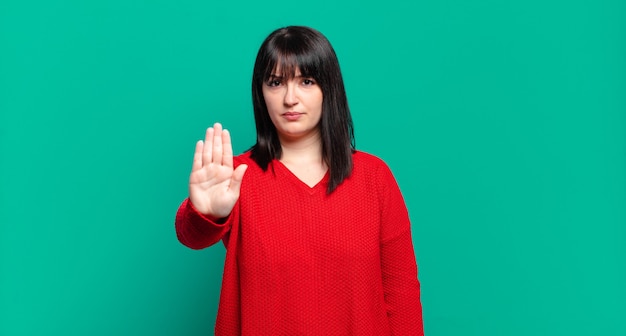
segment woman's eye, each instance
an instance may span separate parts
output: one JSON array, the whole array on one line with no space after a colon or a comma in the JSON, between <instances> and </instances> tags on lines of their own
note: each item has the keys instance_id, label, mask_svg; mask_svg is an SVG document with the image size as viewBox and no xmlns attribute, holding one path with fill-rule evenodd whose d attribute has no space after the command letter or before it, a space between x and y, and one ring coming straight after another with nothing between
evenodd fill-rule
<instances>
[{"instance_id":1,"label":"woman's eye","mask_svg":"<svg viewBox=\"0 0 626 336\"><path fill-rule=\"evenodd\" d=\"M314 80L310 79L304 79L302 83L305 85L310 86L308 85L313 85L315 84Z\"/></svg>"},{"instance_id":2,"label":"woman's eye","mask_svg":"<svg viewBox=\"0 0 626 336\"><path fill-rule=\"evenodd\" d=\"M271 87L279 86L281 85L281 81L279 80L272 80L268 81L267 85Z\"/></svg>"}]
</instances>

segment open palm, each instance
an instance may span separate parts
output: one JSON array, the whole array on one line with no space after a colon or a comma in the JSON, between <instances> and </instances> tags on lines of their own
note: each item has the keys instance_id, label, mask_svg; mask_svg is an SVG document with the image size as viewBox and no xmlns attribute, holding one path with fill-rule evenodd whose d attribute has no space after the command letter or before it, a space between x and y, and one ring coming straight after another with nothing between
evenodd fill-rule
<instances>
[{"instance_id":1,"label":"open palm","mask_svg":"<svg viewBox=\"0 0 626 336\"><path fill-rule=\"evenodd\" d=\"M207 129L205 139L196 143L193 163L189 181L189 198L193 205L200 213L216 219L225 217L229 215L239 197L241 182L247 166L243 164L234 169L233 164L233 153L229 130L223 130L221 124L217 123Z\"/></svg>"}]
</instances>

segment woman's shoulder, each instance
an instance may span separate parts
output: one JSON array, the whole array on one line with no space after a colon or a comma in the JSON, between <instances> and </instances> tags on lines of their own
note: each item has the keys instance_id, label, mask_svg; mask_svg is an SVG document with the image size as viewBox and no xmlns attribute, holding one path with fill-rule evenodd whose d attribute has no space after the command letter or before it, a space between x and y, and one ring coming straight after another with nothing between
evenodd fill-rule
<instances>
[{"instance_id":1,"label":"woman's shoulder","mask_svg":"<svg viewBox=\"0 0 626 336\"><path fill-rule=\"evenodd\" d=\"M387 164L379 157L370 153L365 152L357 150L355 150L353 154L353 163L355 168L359 167L361 168L370 169L383 167L387 168Z\"/></svg>"},{"instance_id":2,"label":"woman's shoulder","mask_svg":"<svg viewBox=\"0 0 626 336\"><path fill-rule=\"evenodd\" d=\"M384 160L377 156L363 151L355 151L353 154L353 174L357 176L362 176L369 179L373 179L378 181L382 179L386 180L393 175L388 165Z\"/></svg>"},{"instance_id":3,"label":"woman's shoulder","mask_svg":"<svg viewBox=\"0 0 626 336\"><path fill-rule=\"evenodd\" d=\"M353 152L353 176L355 180L365 181L366 184L380 191L388 190L389 187L395 185L397 188L397 182L393 173L389 165L381 158L375 155L366 152L358 151Z\"/></svg>"},{"instance_id":4,"label":"woman's shoulder","mask_svg":"<svg viewBox=\"0 0 626 336\"><path fill-rule=\"evenodd\" d=\"M233 157L233 163L235 167L239 166L241 164L247 164L249 167L254 166L258 166L255 161L251 158L251 151L246 151L238 155Z\"/></svg>"}]
</instances>

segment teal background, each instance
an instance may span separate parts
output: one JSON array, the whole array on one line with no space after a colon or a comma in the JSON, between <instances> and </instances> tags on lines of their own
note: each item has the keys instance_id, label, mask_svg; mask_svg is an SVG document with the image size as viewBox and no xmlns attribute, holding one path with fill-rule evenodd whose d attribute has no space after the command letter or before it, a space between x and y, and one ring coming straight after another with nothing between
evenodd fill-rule
<instances>
[{"instance_id":1,"label":"teal background","mask_svg":"<svg viewBox=\"0 0 626 336\"><path fill-rule=\"evenodd\" d=\"M250 94L250 80L255 54L264 37L276 27L297 23L318 28L332 41L340 59L356 128L357 147L382 157L394 171L409 207L422 286L426 335L626 335L626 1L412 1L218 2L188 0L171 1L29 1L3 0L0 4L0 335L212 335L225 249L220 245L201 251L188 250L176 241L173 222L176 209L185 196L194 145L207 126L218 120L232 131L236 153L252 145L255 137Z\"/></svg>"}]
</instances>

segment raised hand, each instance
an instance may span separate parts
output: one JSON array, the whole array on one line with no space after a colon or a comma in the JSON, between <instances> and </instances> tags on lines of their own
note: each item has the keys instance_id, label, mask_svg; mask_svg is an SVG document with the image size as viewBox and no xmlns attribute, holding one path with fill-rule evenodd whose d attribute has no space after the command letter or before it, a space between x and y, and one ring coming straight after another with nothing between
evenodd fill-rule
<instances>
[{"instance_id":1,"label":"raised hand","mask_svg":"<svg viewBox=\"0 0 626 336\"><path fill-rule=\"evenodd\" d=\"M223 130L221 124L215 123L213 127L207 129L204 143L201 139L196 144L194 158L189 183L189 198L195 208L201 213L214 219L224 218L229 215L239 197L241 184L247 165L243 164L233 170L233 153L229 130Z\"/></svg>"}]
</instances>

